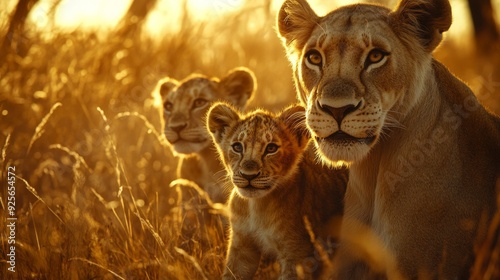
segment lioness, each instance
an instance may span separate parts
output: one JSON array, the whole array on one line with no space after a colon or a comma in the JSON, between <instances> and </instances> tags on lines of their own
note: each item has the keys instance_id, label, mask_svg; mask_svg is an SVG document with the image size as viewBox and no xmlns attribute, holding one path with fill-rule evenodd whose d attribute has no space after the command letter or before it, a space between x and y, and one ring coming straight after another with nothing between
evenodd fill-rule
<instances>
[{"instance_id":1,"label":"lioness","mask_svg":"<svg viewBox=\"0 0 500 280\"><path fill-rule=\"evenodd\" d=\"M303 220L306 216L315 232L323 241L327 241L332 219L341 215L343 210L343 197L347 182L348 170L344 168L333 170L319 163L313 151L314 147L308 144L310 139L305 126L304 108L300 106L292 106L276 116L270 112L258 110L243 116L233 107L223 103L217 103L210 109L207 119L207 127L210 131L234 187L229 203L231 214L231 229L229 250L223 279L252 279L257 269L262 255L275 256L281 265L280 280L297 279L297 266L302 266L303 276L309 278L319 271L318 266L322 261L319 256L315 256L313 244Z\"/></svg>"},{"instance_id":2,"label":"lioness","mask_svg":"<svg viewBox=\"0 0 500 280\"><path fill-rule=\"evenodd\" d=\"M225 175L223 167L218 160L217 155L212 146L211 138L205 126L205 116L212 103L218 101L226 101L242 109L249 103L256 88L256 78L249 68L239 67L232 70L225 76L220 79L215 77L211 78L201 75L194 74L181 81L167 77L160 80L156 86L162 97L164 106L165 127L164 131L166 138L171 145L172 150L175 154L181 156L177 172L178 177L190 180L196 183L207 192L212 201L222 203L226 202L229 194L228 190L220 186L220 182Z\"/></svg>"},{"instance_id":3,"label":"lioness","mask_svg":"<svg viewBox=\"0 0 500 280\"><path fill-rule=\"evenodd\" d=\"M357 258L365 254L356 250L356 241L351 237L366 228L378 238L383 248L394 257L396 268L406 277L414 279L418 277L452 279L466 277L474 258L474 243L483 240L486 224L495 209L495 182L500 173L500 120L486 111L478 102L472 91L431 56L442 39L442 35L451 25L451 9L448 0L403 0L394 12L381 6L359 4L339 8L322 17L317 16L305 0L286 0L282 6L277 18L278 29L292 65L299 99L306 107L307 124L322 158L327 162L346 161L351 163L350 179L345 199L345 216L341 233L342 241L338 259L338 277L343 278L367 278L366 265L359 265ZM372 273L385 273L388 265L371 256Z\"/></svg>"}]
</instances>

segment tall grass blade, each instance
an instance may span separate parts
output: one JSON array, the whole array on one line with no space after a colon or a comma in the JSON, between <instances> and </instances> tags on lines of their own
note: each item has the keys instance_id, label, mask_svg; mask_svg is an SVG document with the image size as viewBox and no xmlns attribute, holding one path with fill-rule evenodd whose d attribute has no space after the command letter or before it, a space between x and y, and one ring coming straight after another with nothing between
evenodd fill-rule
<instances>
[{"instance_id":1,"label":"tall grass blade","mask_svg":"<svg viewBox=\"0 0 500 280\"><path fill-rule=\"evenodd\" d=\"M62 103L58 102L56 102L51 108L50 110L41 121L37 126L35 129L35 132L29 143L27 151L27 154L29 154L34 143L36 141L43 135L45 131L44 129L46 124L47 124L51 117L58 108L62 106Z\"/></svg>"},{"instance_id":2,"label":"tall grass blade","mask_svg":"<svg viewBox=\"0 0 500 280\"><path fill-rule=\"evenodd\" d=\"M38 194L35 188L34 188L24 179L23 178L16 175L17 176L15 177L24 182L25 185L27 190L35 196L38 200L42 202L53 215L63 224L65 224L65 222L50 208L47 204Z\"/></svg>"},{"instance_id":3,"label":"tall grass blade","mask_svg":"<svg viewBox=\"0 0 500 280\"><path fill-rule=\"evenodd\" d=\"M81 261L89 264L100 268L110 273L114 276L119 279L120 279L124 280L127 279L121 276L115 272L99 264L83 258L77 257L75 258L70 258L69 261Z\"/></svg>"},{"instance_id":4,"label":"tall grass blade","mask_svg":"<svg viewBox=\"0 0 500 280\"><path fill-rule=\"evenodd\" d=\"M205 275L201 267L195 258L187 253L186 251L180 248L176 247L175 246L174 250L183 256L192 263L195 268L200 274L203 280L208 280L208 279Z\"/></svg>"}]
</instances>

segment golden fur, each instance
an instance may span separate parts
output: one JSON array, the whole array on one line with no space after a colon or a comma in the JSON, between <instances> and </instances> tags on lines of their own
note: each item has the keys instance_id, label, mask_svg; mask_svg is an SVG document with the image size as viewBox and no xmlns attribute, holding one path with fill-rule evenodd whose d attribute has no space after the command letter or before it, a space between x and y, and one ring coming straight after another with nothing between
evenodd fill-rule
<instances>
[{"instance_id":1,"label":"golden fur","mask_svg":"<svg viewBox=\"0 0 500 280\"><path fill-rule=\"evenodd\" d=\"M304 224L304 217L308 218L315 232L321 240L326 241L329 221L342 214L342 201L348 174L347 168L332 170L318 163L313 150L307 149L309 138L304 122L304 108L299 106L290 107L277 116L265 111L259 110L243 116L231 106L222 103L215 105L210 109L207 120L207 126L212 134L221 158L234 185L234 189L229 202L231 213L231 236L224 279L251 279L258 267L261 255L276 256L281 266L281 279L297 279L296 268L301 264L305 276L311 277L321 263L320 257L315 258L313 244Z\"/></svg>"},{"instance_id":2,"label":"golden fur","mask_svg":"<svg viewBox=\"0 0 500 280\"><path fill-rule=\"evenodd\" d=\"M157 89L161 94L163 101L165 124L164 133L172 148L173 152L181 157L177 173L178 177L190 180L196 183L205 190L214 202L226 202L229 193L219 186L220 178L224 176L224 168L217 159L217 153L213 150L211 138L205 127L205 116L212 103L216 101L226 101L242 109L251 99L256 88L256 83L254 75L249 69L240 67L232 70L223 78L211 78L201 75L192 75L180 82L168 77L160 80L157 85Z\"/></svg>"},{"instance_id":3,"label":"golden fur","mask_svg":"<svg viewBox=\"0 0 500 280\"><path fill-rule=\"evenodd\" d=\"M469 88L432 57L432 52L438 45L451 24L451 9L447 0L403 0L395 11L380 6L361 4L342 7L322 17L317 16L305 0L287 0L281 8L277 20L279 32L292 65L299 99L306 107L307 125L322 158L327 162L344 161L351 162L350 177L345 199L345 214L342 228L337 277L357 279L367 277L367 268L358 263L363 254L355 251L356 243L351 237L366 229L378 239L383 250L379 255L393 255L397 270L412 280L418 277L452 279L467 277L474 257L474 243L483 240L485 225L495 210L495 182L500 173L500 121L481 106ZM384 265L380 263L371 268L371 273L389 273L389 261Z\"/></svg>"}]
</instances>

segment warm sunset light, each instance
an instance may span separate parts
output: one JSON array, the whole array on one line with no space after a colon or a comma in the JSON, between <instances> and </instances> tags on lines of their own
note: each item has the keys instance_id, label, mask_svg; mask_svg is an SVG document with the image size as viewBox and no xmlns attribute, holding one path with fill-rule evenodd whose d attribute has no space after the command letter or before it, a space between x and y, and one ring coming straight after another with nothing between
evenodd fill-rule
<instances>
[{"instance_id":1,"label":"warm sunset light","mask_svg":"<svg viewBox=\"0 0 500 280\"><path fill-rule=\"evenodd\" d=\"M56 24L64 26L75 27L81 26L94 28L103 27L113 27L123 15L130 4L131 0L111 0L109 1L93 0L80 1L76 0L63 0L59 6L56 13Z\"/></svg>"},{"instance_id":2,"label":"warm sunset light","mask_svg":"<svg viewBox=\"0 0 500 280\"><path fill-rule=\"evenodd\" d=\"M159 0L156 7L149 16L146 28L152 35L160 36L166 32L177 31L180 27L180 21L183 9L187 8L190 15L200 21L210 21L214 19L218 19L228 13L234 12L241 8L246 0L189 0L181 1ZM115 0L107 1L91 0L87 1L69 0L63 0L56 10L55 25L64 28L73 29L78 27L98 29L109 29L115 26L130 5L131 0ZM466 1L458 0L452 0L454 22L446 36L459 38L471 35L470 18ZM355 0L345 0L331 1L311 0L311 5L321 16L334 8L360 2ZM41 0L31 15L32 20L42 27L48 23L47 14L50 8L50 2L46 0ZM274 0L272 6L276 10L281 4L282 0ZM500 0L494 0L493 5L500 6ZM396 5L398 1L390 0L389 4ZM9 1L11 6L16 1Z\"/></svg>"},{"instance_id":3,"label":"warm sunset light","mask_svg":"<svg viewBox=\"0 0 500 280\"><path fill-rule=\"evenodd\" d=\"M146 23L146 30L155 37L160 37L167 33L174 33L178 31L182 28L181 23L182 16L186 11L191 19L197 22L218 20L230 13L238 11L244 3L244 0L187 0L181 1L159 0L155 10L151 12Z\"/></svg>"},{"instance_id":4,"label":"warm sunset light","mask_svg":"<svg viewBox=\"0 0 500 280\"><path fill-rule=\"evenodd\" d=\"M180 18L186 8L192 18L201 21L209 21L212 19L218 19L228 13L237 11L243 4L245 0L186 0L182 1L158 0L155 10L149 16L148 29L151 33L160 35L164 31L177 31L180 27ZM121 18L127 10L132 0L113 0L109 1L91 0L87 1L71 0L63 0L59 5L56 11L55 24L60 27L70 29L78 28L107 29L113 28ZM47 23L47 14L50 8L51 2L46 0L42 0L34 10L31 16L32 20L42 27Z\"/></svg>"},{"instance_id":5,"label":"warm sunset light","mask_svg":"<svg viewBox=\"0 0 500 280\"><path fill-rule=\"evenodd\" d=\"M500 0L0 0L0 229L0 279L354 279L379 278L394 279L500 279L500 204L500 126L500 72ZM338 7L373 2L370 6ZM330 24L318 24L318 16ZM389 9L396 13L384 18Z\"/></svg>"},{"instance_id":6,"label":"warm sunset light","mask_svg":"<svg viewBox=\"0 0 500 280\"><path fill-rule=\"evenodd\" d=\"M186 0L188 4L188 9L190 9L196 17L201 19L208 20L213 17L227 12L233 12L239 9L246 0Z\"/></svg>"}]
</instances>

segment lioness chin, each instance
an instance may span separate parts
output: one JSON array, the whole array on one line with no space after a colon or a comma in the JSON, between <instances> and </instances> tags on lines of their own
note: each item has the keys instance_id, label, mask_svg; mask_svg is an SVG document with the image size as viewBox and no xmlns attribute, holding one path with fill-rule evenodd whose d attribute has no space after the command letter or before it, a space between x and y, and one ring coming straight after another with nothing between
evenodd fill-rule
<instances>
[{"instance_id":1,"label":"lioness chin","mask_svg":"<svg viewBox=\"0 0 500 280\"><path fill-rule=\"evenodd\" d=\"M500 119L490 114L478 102L472 91L431 56L442 39L442 35L451 25L451 9L448 0L403 0L394 11L380 6L360 4L339 8L322 17L316 15L305 0L288 0L282 5L277 18L278 30L292 65L299 99L306 107L306 122L322 159L329 162L342 161L350 162L350 178L345 198L345 215L341 233L342 241L334 275L342 279L349 278L363 279L375 275L386 274L390 278L394 271L398 271L408 278L433 278L454 279L466 277L474 260L474 245L483 241L486 225L495 210L495 183L500 174ZM372 235L384 252L373 253L360 239L352 238L364 231Z\"/></svg>"}]
</instances>

